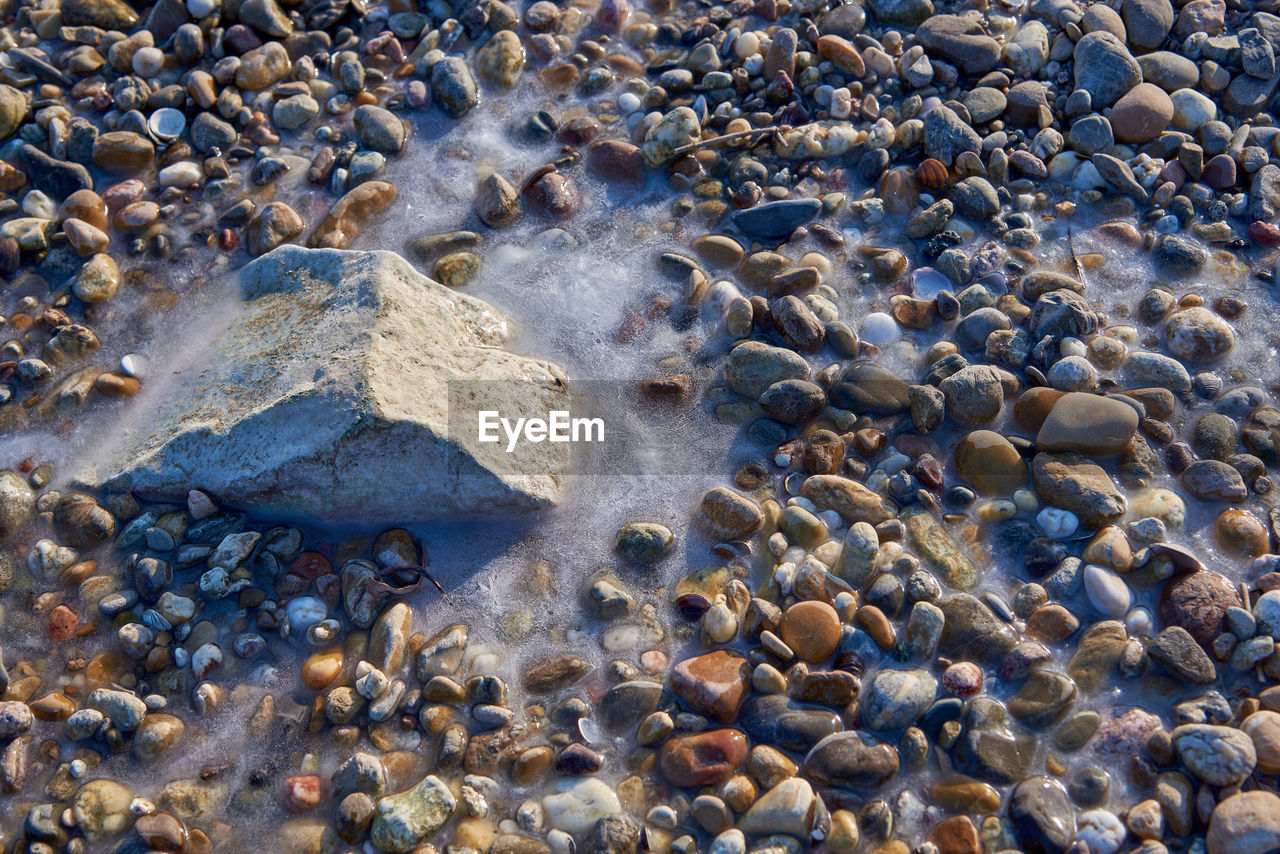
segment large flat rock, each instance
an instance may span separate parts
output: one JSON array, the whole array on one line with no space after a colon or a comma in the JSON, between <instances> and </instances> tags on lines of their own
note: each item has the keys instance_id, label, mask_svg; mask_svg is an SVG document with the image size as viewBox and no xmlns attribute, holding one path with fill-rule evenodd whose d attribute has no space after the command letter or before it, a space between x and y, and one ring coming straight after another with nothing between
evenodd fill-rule
<instances>
[{"instance_id":1,"label":"large flat rock","mask_svg":"<svg viewBox=\"0 0 1280 854\"><path fill-rule=\"evenodd\" d=\"M513 418L571 409L567 381L559 365L498 349L513 334L511 319L485 302L450 290L415 271L405 260L390 252L363 252L283 246L245 266L240 273L241 304L204 356L153 401L144 401L135 426L97 454L95 463L77 478L87 486L126 489L152 499L182 499L190 488L201 488L234 507L336 521L405 522L451 514L503 514L547 508L560 500L566 445L526 444L508 454L506 442L480 443L475 412L487 408Z\"/></svg>"}]
</instances>

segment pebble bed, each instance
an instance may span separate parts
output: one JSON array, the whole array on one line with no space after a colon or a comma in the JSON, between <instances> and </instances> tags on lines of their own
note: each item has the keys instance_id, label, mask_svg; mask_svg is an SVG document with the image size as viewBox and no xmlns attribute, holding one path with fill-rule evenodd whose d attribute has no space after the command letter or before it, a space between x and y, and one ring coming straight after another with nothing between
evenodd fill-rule
<instances>
[{"instance_id":1,"label":"pebble bed","mask_svg":"<svg viewBox=\"0 0 1280 854\"><path fill-rule=\"evenodd\" d=\"M1277 256L1280 251L1280 6L1266 0L1080 0L652 1L398 0L8 0L0 29L0 647L0 853L275 852L283 854L798 854L1276 854L1280 848L1280 559ZM245 514L198 488L171 504L78 488L69 473L195 359L235 291L235 269L281 245L398 251L439 283L490 300L524 322L519 350L563 361L573 382L618 384L660 450L652 468L579 476L561 507L529 520L338 527Z\"/></svg>"}]
</instances>

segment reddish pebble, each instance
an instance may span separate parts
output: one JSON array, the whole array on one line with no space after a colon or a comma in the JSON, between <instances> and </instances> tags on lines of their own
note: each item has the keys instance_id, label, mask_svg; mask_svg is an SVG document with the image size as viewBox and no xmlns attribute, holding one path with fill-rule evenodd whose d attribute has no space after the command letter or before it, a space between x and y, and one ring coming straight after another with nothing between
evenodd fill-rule
<instances>
[{"instance_id":1,"label":"reddish pebble","mask_svg":"<svg viewBox=\"0 0 1280 854\"><path fill-rule=\"evenodd\" d=\"M1181 163L1176 160L1171 160L1165 164L1160 173L1160 182L1172 182L1176 188L1180 189L1187 179L1187 173Z\"/></svg>"},{"instance_id":2,"label":"reddish pebble","mask_svg":"<svg viewBox=\"0 0 1280 854\"><path fill-rule=\"evenodd\" d=\"M110 210L116 210L131 202L139 200L146 191L146 186L142 181L135 179L129 179L110 186L100 196Z\"/></svg>"},{"instance_id":3,"label":"reddish pebble","mask_svg":"<svg viewBox=\"0 0 1280 854\"><path fill-rule=\"evenodd\" d=\"M629 8L627 0L602 0L596 15L596 25L603 32L615 34L621 32L629 16Z\"/></svg>"},{"instance_id":4,"label":"reddish pebble","mask_svg":"<svg viewBox=\"0 0 1280 854\"><path fill-rule=\"evenodd\" d=\"M298 813L308 811L319 805L321 798L321 782L319 777L315 775L300 775L289 777L285 782L285 805L290 812Z\"/></svg>"},{"instance_id":5,"label":"reddish pebble","mask_svg":"<svg viewBox=\"0 0 1280 854\"><path fill-rule=\"evenodd\" d=\"M669 663L668 655L659 650L648 650L641 654L640 661L641 667L647 672L653 674L664 673Z\"/></svg>"},{"instance_id":6,"label":"reddish pebble","mask_svg":"<svg viewBox=\"0 0 1280 854\"><path fill-rule=\"evenodd\" d=\"M948 667L944 672L942 678L942 683L945 690L954 696L965 698L973 696L981 691L983 682L982 670L972 662L958 662Z\"/></svg>"},{"instance_id":7,"label":"reddish pebble","mask_svg":"<svg viewBox=\"0 0 1280 854\"><path fill-rule=\"evenodd\" d=\"M79 620L76 614L66 605L59 605L51 611L48 620L48 632L52 641L59 644L63 643L73 637L79 625Z\"/></svg>"},{"instance_id":8,"label":"reddish pebble","mask_svg":"<svg viewBox=\"0 0 1280 854\"><path fill-rule=\"evenodd\" d=\"M422 81L418 80L413 80L408 84L407 91L407 100L410 106L414 108L423 108L429 105L430 101L430 91Z\"/></svg>"},{"instance_id":9,"label":"reddish pebble","mask_svg":"<svg viewBox=\"0 0 1280 854\"><path fill-rule=\"evenodd\" d=\"M1280 246L1280 228L1274 224L1263 221L1255 221L1247 227L1247 236L1256 244L1264 246Z\"/></svg>"},{"instance_id":10,"label":"reddish pebble","mask_svg":"<svg viewBox=\"0 0 1280 854\"><path fill-rule=\"evenodd\" d=\"M315 579L328 574L332 572L332 567L328 559L318 552L306 551L301 553L295 558L290 567L292 572L309 579Z\"/></svg>"}]
</instances>

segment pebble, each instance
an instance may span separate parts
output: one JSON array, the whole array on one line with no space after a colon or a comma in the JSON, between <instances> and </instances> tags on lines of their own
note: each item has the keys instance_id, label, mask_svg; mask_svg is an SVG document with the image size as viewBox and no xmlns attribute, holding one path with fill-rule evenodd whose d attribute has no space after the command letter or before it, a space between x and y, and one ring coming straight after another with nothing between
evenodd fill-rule
<instances>
[{"instance_id":1,"label":"pebble","mask_svg":"<svg viewBox=\"0 0 1280 854\"><path fill-rule=\"evenodd\" d=\"M1212 785L1221 786L1234 785L1244 780L1253 770L1257 762L1257 753L1249 736L1239 730L1228 727L1200 724L1189 724L1175 728L1172 734L1173 745L1179 758L1193 776Z\"/></svg>"},{"instance_id":2,"label":"pebble","mask_svg":"<svg viewBox=\"0 0 1280 854\"><path fill-rule=\"evenodd\" d=\"M801 660L817 663L830 658L834 652L840 636L840 619L834 608L820 601L797 602L783 613L780 628L780 637Z\"/></svg>"},{"instance_id":3,"label":"pebble","mask_svg":"<svg viewBox=\"0 0 1280 854\"><path fill-rule=\"evenodd\" d=\"M1245 854L1249 852L1270 850L1280 845L1280 797L1270 791L1257 790L1234 794L1218 803L1212 813L1206 838L1208 854Z\"/></svg>"}]
</instances>

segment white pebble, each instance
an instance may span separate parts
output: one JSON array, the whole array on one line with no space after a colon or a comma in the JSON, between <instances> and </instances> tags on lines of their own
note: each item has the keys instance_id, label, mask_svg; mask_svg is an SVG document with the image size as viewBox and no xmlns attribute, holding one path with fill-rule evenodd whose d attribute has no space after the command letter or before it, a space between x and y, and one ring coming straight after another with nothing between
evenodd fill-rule
<instances>
[{"instance_id":1,"label":"white pebble","mask_svg":"<svg viewBox=\"0 0 1280 854\"><path fill-rule=\"evenodd\" d=\"M879 347L885 347L897 341L901 336L901 331L896 322L890 315L882 312L874 312L867 315L863 320L860 330L860 339Z\"/></svg>"},{"instance_id":2,"label":"white pebble","mask_svg":"<svg viewBox=\"0 0 1280 854\"><path fill-rule=\"evenodd\" d=\"M617 104L620 111L624 114L629 114L634 113L642 108L642 102L639 96L631 92L625 92L618 97Z\"/></svg>"},{"instance_id":3,"label":"white pebble","mask_svg":"<svg viewBox=\"0 0 1280 854\"><path fill-rule=\"evenodd\" d=\"M145 358L138 354L131 353L121 357L120 364L121 370L127 375L139 379L145 378L147 365Z\"/></svg>"},{"instance_id":4,"label":"white pebble","mask_svg":"<svg viewBox=\"0 0 1280 854\"><path fill-rule=\"evenodd\" d=\"M1128 633L1135 636L1152 634L1154 623L1151 613L1145 608L1136 608L1125 615L1125 623Z\"/></svg>"},{"instance_id":5,"label":"white pebble","mask_svg":"<svg viewBox=\"0 0 1280 854\"><path fill-rule=\"evenodd\" d=\"M843 526L843 520L839 513L833 510L823 510L816 515L825 523L829 531L835 531Z\"/></svg>"},{"instance_id":6,"label":"white pebble","mask_svg":"<svg viewBox=\"0 0 1280 854\"><path fill-rule=\"evenodd\" d=\"M1097 809L1084 812L1079 816L1076 842L1085 844L1085 849L1092 854L1116 854L1120 849L1127 835L1127 829L1117 816L1105 810Z\"/></svg>"},{"instance_id":7,"label":"white pebble","mask_svg":"<svg viewBox=\"0 0 1280 854\"><path fill-rule=\"evenodd\" d=\"M1261 595L1253 606L1253 612L1259 633L1280 639L1280 590L1272 590Z\"/></svg>"},{"instance_id":8,"label":"white pebble","mask_svg":"<svg viewBox=\"0 0 1280 854\"><path fill-rule=\"evenodd\" d=\"M143 47L135 52L132 59L132 67L135 73L144 78L154 77L164 68L164 52L157 47Z\"/></svg>"},{"instance_id":9,"label":"white pebble","mask_svg":"<svg viewBox=\"0 0 1280 854\"><path fill-rule=\"evenodd\" d=\"M1072 337L1067 337L1062 339L1059 345L1059 352L1062 357L1075 356L1083 357L1087 355L1087 346L1080 339Z\"/></svg>"},{"instance_id":10,"label":"white pebble","mask_svg":"<svg viewBox=\"0 0 1280 854\"><path fill-rule=\"evenodd\" d=\"M186 6L189 13L196 19L201 19L212 13L219 5L218 0L187 0Z\"/></svg>"},{"instance_id":11,"label":"white pebble","mask_svg":"<svg viewBox=\"0 0 1280 854\"><path fill-rule=\"evenodd\" d=\"M40 190L32 190L23 197L22 206L23 212L32 217L49 220L55 219L57 207L51 198Z\"/></svg>"},{"instance_id":12,"label":"white pebble","mask_svg":"<svg viewBox=\"0 0 1280 854\"><path fill-rule=\"evenodd\" d=\"M1075 533L1079 525L1079 521L1075 514L1068 510L1054 507L1045 507L1036 515L1036 522L1046 535L1055 539L1064 539Z\"/></svg>"},{"instance_id":13,"label":"white pebble","mask_svg":"<svg viewBox=\"0 0 1280 854\"><path fill-rule=\"evenodd\" d=\"M1123 579L1117 573L1100 566L1091 564L1084 567L1084 586L1089 601L1098 611L1111 618L1120 619L1126 614L1133 602L1133 594Z\"/></svg>"},{"instance_id":14,"label":"white pebble","mask_svg":"<svg viewBox=\"0 0 1280 854\"><path fill-rule=\"evenodd\" d=\"M203 679L211 672L220 665L223 659L222 649L215 643L204 643L191 656L191 666L193 673L197 679Z\"/></svg>"},{"instance_id":15,"label":"white pebble","mask_svg":"<svg viewBox=\"0 0 1280 854\"><path fill-rule=\"evenodd\" d=\"M734 41L733 48L734 52L739 59L745 59L759 53L760 47L760 38L753 32L745 32Z\"/></svg>"},{"instance_id":16,"label":"white pebble","mask_svg":"<svg viewBox=\"0 0 1280 854\"><path fill-rule=\"evenodd\" d=\"M136 796L131 802L129 806L129 812L136 817L148 815L156 811L156 807L150 800Z\"/></svg>"},{"instance_id":17,"label":"white pebble","mask_svg":"<svg viewBox=\"0 0 1280 854\"><path fill-rule=\"evenodd\" d=\"M703 614L702 627L704 636L718 644L725 644L737 634L738 624L735 614L728 608L724 595L719 595L710 609Z\"/></svg>"},{"instance_id":18,"label":"white pebble","mask_svg":"<svg viewBox=\"0 0 1280 854\"><path fill-rule=\"evenodd\" d=\"M556 829L551 831L547 834L546 840L553 854L574 854L576 846L572 836L561 830Z\"/></svg>"},{"instance_id":19,"label":"white pebble","mask_svg":"<svg viewBox=\"0 0 1280 854\"><path fill-rule=\"evenodd\" d=\"M291 634L301 634L313 625L324 619L327 614L327 608L324 602L316 597L308 596L301 596L290 601L286 608L286 614L289 622Z\"/></svg>"},{"instance_id":20,"label":"white pebble","mask_svg":"<svg viewBox=\"0 0 1280 854\"><path fill-rule=\"evenodd\" d=\"M83 759L73 759L70 763L69 770L72 777L78 779L84 776L88 770L88 765Z\"/></svg>"},{"instance_id":21,"label":"white pebble","mask_svg":"<svg viewBox=\"0 0 1280 854\"><path fill-rule=\"evenodd\" d=\"M708 293L707 301L712 310L723 320L726 329L731 335L738 336L746 335L751 331L753 320L753 309L750 302L732 282L721 280L712 285Z\"/></svg>"},{"instance_id":22,"label":"white pebble","mask_svg":"<svg viewBox=\"0 0 1280 854\"><path fill-rule=\"evenodd\" d=\"M811 513L817 513L817 506L809 499L803 496L798 495L789 497L787 502L789 506L796 506Z\"/></svg>"},{"instance_id":23,"label":"white pebble","mask_svg":"<svg viewBox=\"0 0 1280 854\"><path fill-rule=\"evenodd\" d=\"M774 570L774 579L780 589L784 594L789 594L794 577L796 568L793 563L783 562Z\"/></svg>"},{"instance_id":24,"label":"white pebble","mask_svg":"<svg viewBox=\"0 0 1280 854\"><path fill-rule=\"evenodd\" d=\"M199 165L191 161L181 161L162 168L158 175L158 181L161 186L168 187L187 187L199 183L202 177L202 172Z\"/></svg>"}]
</instances>

